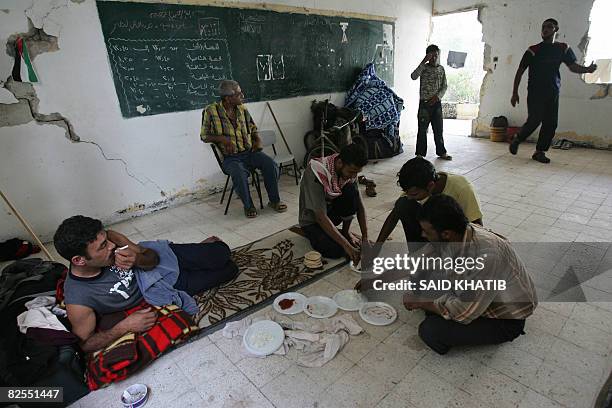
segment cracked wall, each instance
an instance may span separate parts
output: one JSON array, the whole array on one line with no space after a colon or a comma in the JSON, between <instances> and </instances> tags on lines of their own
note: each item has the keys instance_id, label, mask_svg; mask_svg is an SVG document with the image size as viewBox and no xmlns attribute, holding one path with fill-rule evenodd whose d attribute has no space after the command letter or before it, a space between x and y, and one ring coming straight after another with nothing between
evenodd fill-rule
<instances>
[{"instance_id":1,"label":"cracked wall","mask_svg":"<svg viewBox=\"0 0 612 408\"><path fill-rule=\"evenodd\" d=\"M473 124L473 131L476 136L488 137L491 118L504 114L513 126L521 126L526 119L527 73L523 76L519 90L521 101L517 109L510 105L513 79L519 62L527 47L541 41L540 28L543 20L550 17L556 18L560 24L558 40L570 44L580 63L584 63L584 51L588 43L589 18L593 0L527 0L523 1L491 0L486 2L469 0L434 0L434 14L444 14L478 8L480 20L483 26L483 40L485 44L485 59L484 68L487 72L481 90L481 103L478 117ZM612 132L609 120L609 113L612 109L612 97L610 85L586 84L580 76L570 72L567 67L561 66L562 85L560 96L559 125L557 131L558 136L586 143L598 148L612 148ZM536 132L532 139L538 137Z\"/></svg>"},{"instance_id":2,"label":"cracked wall","mask_svg":"<svg viewBox=\"0 0 612 408\"><path fill-rule=\"evenodd\" d=\"M225 181L210 148L199 140L201 110L179 112L125 120L121 115L94 0L18 0L0 6L0 142L0 187L44 239L50 238L61 220L75 214L84 214L112 222L159 209L207 192ZM417 66L428 34L432 5L432 0L384 0L374 3L364 0L345 1L333 0L274 0L265 3L396 17L396 43L401 45L396 52L396 92L408 101L418 96L418 82L400 74L405 66ZM333 103L343 104L344 94L326 94L272 101L272 105L293 151L299 159L304 152L302 136L313 127L310 106L312 99L330 98ZM37 36L31 46L35 54L34 63L40 82L32 85L7 81L13 65L13 57L3 49L18 32ZM13 236L25 236L23 229L5 206L0 206L0 241ZM252 103L247 106L261 129L274 129L274 123L264 103ZM414 131L415 120L402 120L402 133ZM411 118L416 116L416 106L408 102L404 115Z\"/></svg>"}]
</instances>

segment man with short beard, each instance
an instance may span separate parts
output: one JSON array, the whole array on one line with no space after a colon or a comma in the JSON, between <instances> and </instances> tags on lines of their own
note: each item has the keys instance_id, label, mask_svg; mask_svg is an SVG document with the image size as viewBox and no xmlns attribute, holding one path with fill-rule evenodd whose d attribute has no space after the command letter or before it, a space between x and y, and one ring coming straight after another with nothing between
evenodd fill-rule
<instances>
[{"instance_id":1,"label":"man with short beard","mask_svg":"<svg viewBox=\"0 0 612 408\"><path fill-rule=\"evenodd\" d=\"M473 267L469 272L448 271L445 276L450 279L463 279L474 282L491 280L504 281L506 286L504 290L476 290L470 291L450 290L428 301L410 292L404 294L404 305L408 310L421 309L425 311L426 317L419 326L419 336L431 348L439 354L445 354L454 346L497 344L512 340L524 333L525 319L532 314L537 304L537 297L534 285L522 262L508 241L496 234L468 221L459 204L452 197L441 194L430 198L423 206L419 219L424 235L435 249L437 255L449 255L456 260L460 257L484 260L484 266L480 268Z\"/></svg>"},{"instance_id":2,"label":"man with short beard","mask_svg":"<svg viewBox=\"0 0 612 408\"><path fill-rule=\"evenodd\" d=\"M175 304L191 315L198 313L198 306L192 296L231 280L239 273L238 268L232 260L230 248L218 238L213 236L199 243L177 244L162 240L134 243L121 233L105 229L99 220L79 215L65 219L54 234L54 244L59 254L71 263L64 285L64 293L67 315L72 327L72 332L81 339L81 349L86 352L94 352L104 348L128 332L138 333L147 331L156 323L157 315L151 308L135 311L108 330L96 331L100 316L128 310L140 305L145 301L151 305L160 306Z\"/></svg>"}]
</instances>

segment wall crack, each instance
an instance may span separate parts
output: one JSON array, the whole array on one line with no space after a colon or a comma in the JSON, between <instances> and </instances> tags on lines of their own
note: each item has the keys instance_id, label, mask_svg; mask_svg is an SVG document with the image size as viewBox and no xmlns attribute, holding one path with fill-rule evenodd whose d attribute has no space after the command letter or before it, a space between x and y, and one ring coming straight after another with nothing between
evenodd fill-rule
<instances>
[{"instance_id":1,"label":"wall crack","mask_svg":"<svg viewBox=\"0 0 612 408\"><path fill-rule=\"evenodd\" d=\"M125 171L128 176L135 180L139 183L144 186L148 183L152 184L159 190L161 195L165 198L166 194L160 186L150 178L146 177L144 181L131 172L130 171L127 163L124 159L108 157L101 146L97 143L92 141L81 140L77 140L76 143L83 143L90 144L96 146L105 160L110 161L118 161L122 163Z\"/></svg>"}]
</instances>

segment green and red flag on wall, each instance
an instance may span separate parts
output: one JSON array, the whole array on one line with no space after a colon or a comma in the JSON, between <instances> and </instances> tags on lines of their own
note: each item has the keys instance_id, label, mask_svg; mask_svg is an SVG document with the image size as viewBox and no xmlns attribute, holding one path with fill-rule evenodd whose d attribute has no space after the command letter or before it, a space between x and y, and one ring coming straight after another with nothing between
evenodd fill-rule
<instances>
[{"instance_id":1,"label":"green and red flag on wall","mask_svg":"<svg viewBox=\"0 0 612 408\"><path fill-rule=\"evenodd\" d=\"M26 42L22 37L18 37L15 42L15 60L12 72L13 80L23 82L38 82L38 78L32 64L27 47Z\"/></svg>"}]
</instances>

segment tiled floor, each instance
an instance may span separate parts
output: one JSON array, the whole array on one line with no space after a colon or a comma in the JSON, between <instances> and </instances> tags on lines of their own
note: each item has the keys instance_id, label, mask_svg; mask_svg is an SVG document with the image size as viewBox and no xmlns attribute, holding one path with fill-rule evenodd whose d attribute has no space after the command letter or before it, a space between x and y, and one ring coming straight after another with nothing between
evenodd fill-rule
<instances>
[{"instance_id":1,"label":"tiled floor","mask_svg":"<svg viewBox=\"0 0 612 408\"><path fill-rule=\"evenodd\" d=\"M133 378L92 393L72 406L84 408L118 406L121 390L130 383L141 382L150 386L151 394L147 407L405 407L572 407L590 407L612 366L612 303L542 303L527 321L526 334L509 344L455 351L441 357L428 349L418 340L417 327L423 315L399 309L399 318L392 326L376 327L363 324L366 332L352 340L333 361L318 369L299 367L290 356L255 359L242 356L240 340L226 340L218 332L170 353ZM447 148L454 157L453 162L435 161L437 168L466 175L474 185L482 202L485 225L517 241L612 241L612 152L580 149L550 152L551 164L545 166L530 159L533 145L522 145L517 157L507 154L507 145L471 138L447 135ZM197 241L214 233L234 247L296 224L298 191L291 177L282 176L281 195L289 206L288 213L278 215L266 208L255 221L244 219L238 200L234 201L226 217L215 196L112 226L135 241L162 237L179 242ZM414 142L411 138L405 146L406 154L366 166L365 174L378 182L377 198L365 198L372 239L376 236L399 191L394 177L402 163L413 155ZM305 288L303 293L328 295L353 286L358 278L345 268ZM403 235L397 228L392 239L403 240Z\"/></svg>"}]
</instances>

